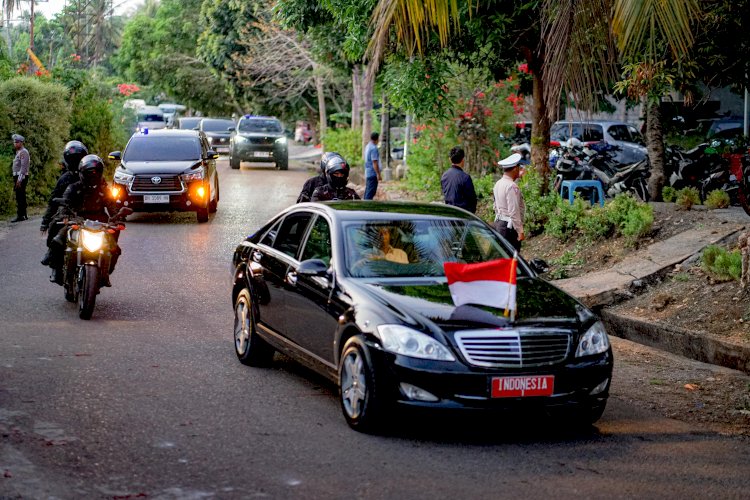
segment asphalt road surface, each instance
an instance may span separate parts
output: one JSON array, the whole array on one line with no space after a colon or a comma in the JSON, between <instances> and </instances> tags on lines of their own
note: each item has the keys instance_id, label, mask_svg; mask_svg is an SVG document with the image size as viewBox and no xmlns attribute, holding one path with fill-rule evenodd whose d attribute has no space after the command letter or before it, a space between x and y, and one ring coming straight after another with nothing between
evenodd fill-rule
<instances>
[{"instance_id":1,"label":"asphalt road surface","mask_svg":"<svg viewBox=\"0 0 750 500\"><path fill-rule=\"evenodd\" d=\"M288 171L246 164L237 172L220 161L221 202L217 213L205 224L197 224L194 214L133 214L120 240L124 252L109 288L100 293L92 321L78 320L76 306L65 302L61 288L47 281L48 271L39 264L45 245L38 231L39 217L0 230L0 498L367 498L650 497L687 497L746 498L750 489L750 447L745 439L724 436L633 408L613 394L603 418L588 430L574 432L546 420L521 415L493 418L420 415L405 418L388 435L372 436L350 431L342 417L333 386L278 354L271 369L255 369L239 364L233 350L230 257L239 240L294 200L309 172L293 163Z\"/></svg>"}]
</instances>

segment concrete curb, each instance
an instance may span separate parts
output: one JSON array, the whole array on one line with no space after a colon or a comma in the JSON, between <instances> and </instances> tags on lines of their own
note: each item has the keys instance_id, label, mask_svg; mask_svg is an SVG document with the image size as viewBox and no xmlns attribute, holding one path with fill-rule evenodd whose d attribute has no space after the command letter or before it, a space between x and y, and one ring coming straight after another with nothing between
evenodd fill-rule
<instances>
[{"instance_id":1,"label":"concrete curb","mask_svg":"<svg viewBox=\"0 0 750 500\"><path fill-rule=\"evenodd\" d=\"M696 360L750 373L750 347L743 346L724 341L705 334L658 323L653 323L629 317L625 317L607 310L603 310L599 313L609 333L615 336L660 349Z\"/></svg>"}]
</instances>

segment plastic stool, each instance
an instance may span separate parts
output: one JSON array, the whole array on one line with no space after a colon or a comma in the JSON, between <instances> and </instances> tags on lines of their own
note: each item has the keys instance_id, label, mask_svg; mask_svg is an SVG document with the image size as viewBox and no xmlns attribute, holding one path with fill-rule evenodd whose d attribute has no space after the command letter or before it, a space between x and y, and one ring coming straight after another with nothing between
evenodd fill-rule
<instances>
[{"instance_id":1,"label":"plastic stool","mask_svg":"<svg viewBox=\"0 0 750 500\"><path fill-rule=\"evenodd\" d=\"M562 182L560 192L562 197L565 198L567 189L567 197L570 204L574 204L574 193L576 189L583 188L595 188L600 206L604 206L605 203L604 198L604 193L601 182L597 180L567 180ZM593 206L594 200L592 196L591 203Z\"/></svg>"}]
</instances>

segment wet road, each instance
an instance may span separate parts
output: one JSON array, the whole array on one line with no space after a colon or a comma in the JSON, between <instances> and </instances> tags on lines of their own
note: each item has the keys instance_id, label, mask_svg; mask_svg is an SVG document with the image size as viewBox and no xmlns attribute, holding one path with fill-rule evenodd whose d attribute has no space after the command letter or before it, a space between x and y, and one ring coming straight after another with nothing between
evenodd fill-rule
<instances>
[{"instance_id":1,"label":"wet road","mask_svg":"<svg viewBox=\"0 0 750 500\"><path fill-rule=\"evenodd\" d=\"M632 408L614 393L603 419L588 431L571 432L545 421L516 416L500 421L428 417L407 419L388 436L366 436L348 429L331 385L279 355L271 369L253 369L239 364L233 351L230 293L230 258L236 243L278 211L292 203L309 173L297 165L284 172L258 166L232 171L224 159L220 163L221 200L217 214L206 224L197 224L194 214L134 214L121 238L123 256L112 279L114 288L102 290L91 322L78 320L75 306L64 301L61 288L47 282L47 272L38 262L44 250L36 219L0 231L0 304L0 498L251 498L495 498L521 495L535 497L744 497L750 489L750 448L747 441L728 437Z\"/></svg>"}]
</instances>

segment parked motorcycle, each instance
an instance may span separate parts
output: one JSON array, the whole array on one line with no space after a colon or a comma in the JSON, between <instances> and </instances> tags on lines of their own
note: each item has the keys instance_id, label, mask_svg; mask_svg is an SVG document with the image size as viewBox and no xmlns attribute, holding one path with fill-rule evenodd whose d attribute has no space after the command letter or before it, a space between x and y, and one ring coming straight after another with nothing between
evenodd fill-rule
<instances>
[{"instance_id":1,"label":"parked motorcycle","mask_svg":"<svg viewBox=\"0 0 750 500\"><path fill-rule=\"evenodd\" d=\"M81 319L87 320L91 318L94 310L96 299L102 285L108 282L110 268L113 252L119 251L117 240L120 232L125 229L125 225L119 220L133 212L130 208L124 207L107 222L102 222L76 217L70 219L66 222L67 230L67 242L63 264L64 290L66 300L78 303L79 315Z\"/></svg>"}]
</instances>

